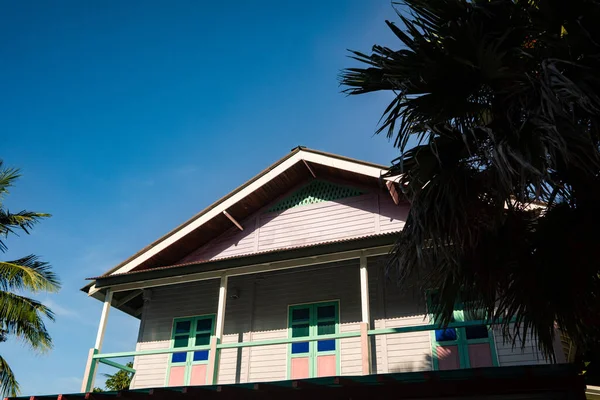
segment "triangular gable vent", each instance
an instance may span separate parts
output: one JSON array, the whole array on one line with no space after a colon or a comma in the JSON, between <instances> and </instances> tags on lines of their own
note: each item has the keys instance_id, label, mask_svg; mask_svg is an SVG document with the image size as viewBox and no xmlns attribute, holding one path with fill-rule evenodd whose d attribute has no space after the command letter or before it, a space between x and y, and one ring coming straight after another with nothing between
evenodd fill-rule
<instances>
[{"instance_id":1,"label":"triangular gable vent","mask_svg":"<svg viewBox=\"0 0 600 400\"><path fill-rule=\"evenodd\" d=\"M331 183L326 181L318 180L313 180L312 182L277 203L267 211L272 212L283 211L291 208L328 201L332 201L345 198L362 195L364 192L355 188Z\"/></svg>"}]
</instances>

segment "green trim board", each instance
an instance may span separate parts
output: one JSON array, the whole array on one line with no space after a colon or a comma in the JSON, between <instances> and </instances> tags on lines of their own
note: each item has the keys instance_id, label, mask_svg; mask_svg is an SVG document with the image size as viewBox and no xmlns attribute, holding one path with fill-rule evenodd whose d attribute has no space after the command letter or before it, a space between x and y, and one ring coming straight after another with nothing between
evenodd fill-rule
<instances>
[{"instance_id":1,"label":"green trim board","mask_svg":"<svg viewBox=\"0 0 600 400\"><path fill-rule=\"evenodd\" d=\"M211 346L197 346L193 347L181 348L174 349L170 348L162 349L143 350L114 353L95 354L92 358L97 359L119 358L163 354L171 354L175 352L187 352L197 350L207 350ZM217 349L263 346L281 344L288 344L297 342L306 341L302 338L284 338L268 340L217 344ZM440 328L440 324L431 324L427 325L418 325L393 328L383 328L368 330L368 336L374 336L388 334L404 333L435 330ZM501 319L497 321L491 321L483 320L458 322L450 323L446 328L458 328L485 324L490 325L496 324L502 322ZM338 333L334 335L325 335L320 337L320 339L339 339L356 337L360 337L360 331L348 332Z\"/></svg>"},{"instance_id":2,"label":"green trim board","mask_svg":"<svg viewBox=\"0 0 600 400\"><path fill-rule=\"evenodd\" d=\"M117 363L107 359L98 359L98 362L123 370L127 372L134 373L136 372L136 370L123 364Z\"/></svg>"},{"instance_id":3,"label":"green trim board","mask_svg":"<svg viewBox=\"0 0 600 400\"><path fill-rule=\"evenodd\" d=\"M85 391L88 392L92 391L93 378L95 377L96 372L96 368L100 360L96 360L95 356L99 353L98 349L93 349L92 354L92 360L90 364L90 367L86 378L86 382Z\"/></svg>"},{"instance_id":4,"label":"green trim board","mask_svg":"<svg viewBox=\"0 0 600 400\"><path fill-rule=\"evenodd\" d=\"M472 368L469 355L469 345L482 344L489 344L492 366L499 366L493 332L491 328L491 324L487 323L485 319L475 318L478 316L469 316L462 302L457 301L454 308L453 315L453 322L441 329L438 324L436 329L430 331L432 350L432 362L434 370L439 370L439 365L438 348L443 347L456 346L458 353L458 360L460 369ZM427 298L428 307L431 308L431 297L436 292L430 292ZM435 321L433 314L429 313L430 321ZM487 331L487 336L484 336Z\"/></svg>"},{"instance_id":5,"label":"green trim board","mask_svg":"<svg viewBox=\"0 0 600 400\"><path fill-rule=\"evenodd\" d=\"M166 377L165 386L168 386L172 367L177 366L185 366L185 372L184 385L189 385L192 368L192 365L204 364L208 364L209 355L210 341L215 333L215 314L181 318L174 318L170 343L170 353Z\"/></svg>"},{"instance_id":6,"label":"green trim board","mask_svg":"<svg viewBox=\"0 0 600 400\"><path fill-rule=\"evenodd\" d=\"M208 350L211 346L195 346L191 347L172 349L174 348L143 350L113 353L95 354L92 359L102 359L131 357L162 354L171 354L175 352L187 352L197 350ZM270 345L295 343L305 341L303 338L284 338L268 340L217 344L217 349L265 346ZM372 336L392 334L435 330L440 328L440 324L430 324L428 325L418 325L393 328L383 328L368 330L368 335ZM501 323L502 319L495 321L483 320L456 322L448 324L447 328L457 328L480 325L491 325ZM332 335L326 335L320 336L321 340L332 339L339 339L356 337L360 337L360 331L354 332L345 332Z\"/></svg>"},{"instance_id":7,"label":"green trim board","mask_svg":"<svg viewBox=\"0 0 600 400\"><path fill-rule=\"evenodd\" d=\"M339 310L339 301L332 301L292 305L288 306L288 338L293 340L288 346L287 369L287 378L291 379L291 359L298 357L309 357L309 377L317 377L318 356L334 355L336 362L336 374L340 375ZM303 342L297 339L304 339ZM357 336L361 336L359 331Z\"/></svg>"},{"instance_id":8,"label":"green trim board","mask_svg":"<svg viewBox=\"0 0 600 400\"><path fill-rule=\"evenodd\" d=\"M340 199L362 195L364 191L348 186L341 185L319 179L315 179L306 185L302 187L287 197L281 200L267 210L273 212L283 211L292 208L328 201L332 201Z\"/></svg>"}]
</instances>

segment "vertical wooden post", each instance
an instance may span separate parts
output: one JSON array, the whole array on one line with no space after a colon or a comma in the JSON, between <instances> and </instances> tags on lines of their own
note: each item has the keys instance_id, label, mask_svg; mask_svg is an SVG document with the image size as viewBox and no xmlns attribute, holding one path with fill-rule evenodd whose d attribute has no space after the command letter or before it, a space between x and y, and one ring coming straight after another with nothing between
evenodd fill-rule
<instances>
[{"instance_id":1,"label":"vertical wooden post","mask_svg":"<svg viewBox=\"0 0 600 400\"><path fill-rule=\"evenodd\" d=\"M218 377L218 369L220 354L217 348L217 344L221 343L222 340L225 314L227 291L228 276L224 273L221 277L219 292L218 305L216 319L215 335L211 339L208 363L207 378L207 384L216 384Z\"/></svg>"},{"instance_id":2,"label":"vertical wooden post","mask_svg":"<svg viewBox=\"0 0 600 400\"><path fill-rule=\"evenodd\" d=\"M97 360L93 359L93 355L100 353L103 343L106 327L108 317L111 305L113 294L109 288L106 293L100 320L95 344L94 348L90 349L87 362L81 389L82 393L90 392L93 390L98 364Z\"/></svg>"},{"instance_id":3,"label":"vertical wooden post","mask_svg":"<svg viewBox=\"0 0 600 400\"><path fill-rule=\"evenodd\" d=\"M97 361L93 359L93 356L99 352L96 349L92 348L89 351L83 378L81 390L81 393L87 393L92 391L93 387L96 370L97 365L98 365Z\"/></svg>"},{"instance_id":4,"label":"vertical wooden post","mask_svg":"<svg viewBox=\"0 0 600 400\"><path fill-rule=\"evenodd\" d=\"M371 360L370 341L367 333L369 328L370 320L369 293L368 281L367 258L363 253L360 257L360 277L361 299L361 305L362 321L360 325L361 339L362 371L363 375L368 375L371 371Z\"/></svg>"},{"instance_id":5,"label":"vertical wooden post","mask_svg":"<svg viewBox=\"0 0 600 400\"><path fill-rule=\"evenodd\" d=\"M111 305L113 294L109 288L106 293L100 320L95 344L94 348L100 352L101 351L105 333L107 322L108 317Z\"/></svg>"}]
</instances>

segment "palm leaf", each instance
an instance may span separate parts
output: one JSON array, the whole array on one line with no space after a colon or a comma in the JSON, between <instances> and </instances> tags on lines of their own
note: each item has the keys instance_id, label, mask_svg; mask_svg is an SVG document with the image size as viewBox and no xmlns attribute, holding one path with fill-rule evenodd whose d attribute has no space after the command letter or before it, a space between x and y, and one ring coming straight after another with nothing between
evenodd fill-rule
<instances>
[{"instance_id":1,"label":"palm leaf","mask_svg":"<svg viewBox=\"0 0 600 400\"><path fill-rule=\"evenodd\" d=\"M8 291L11 290L28 290L34 292L44 291L49 292L57 292L60 288L60 284L58 278L48 263L40 261L37 256L33 255L28 256L14 261L0 261L0 290Z\"/></svg>"},{"instance_id":2,"label":"palm leaf","mask_svg":"<svg viewBox=\"0 0 600 400\"><path fill-rule=\"evenodd\" d=\"M2 324L2 330L8 335L13 335L22 340L33 349L44 352L52 348L52 341L43 321L44 317L54 321L54 315L52 311L41 303L35 300L8 292L0 291L0 324Z\"/></svg>"},{"instance_id":3,"label":"palm leaf","mask_svg":"<svg viewBox=\"0 0 600 400\"><path fill-rule=\"evenodd\" d=\"M13 372L4 358L0 356L0 384L1 390L3 397L13 397L17 396L20 392L20 388L18 383L16 380Z\"/></svg>"},{"instance_id":4,"label":"palm leaf","mask_svg":"<svg viewBox=\"0 0 600 400\"><path fill-rule=\"evenodd\" d=\"M557 324L580 348L600 344L600 253L593 239L600 224L600 90L599 67L600 30L596 21L600 16L599 0L564 2L518 1L407 0L402 3L408 12L397 9L402 26L385 21L398 42L397 49L374 45L370 54L352 50L352 58L364 66L344 69L339 78L349 96L384 90L396 95L382 114L377 133L386 133L403 155L391 165L389 176L400 176L399 184L412 206L390 261L389 268L397 268L403 284L418 276L425 289L437 288L439 295L432 311L442 322L449 322L457 296L463 297L470 308L486 310L491 317L517 323L502 323L505 336L515 344L523 337L536 336L541 350L552 357ZM535 201L548 204L544 210L532 206Z\"/></svg>"}]
</instances>

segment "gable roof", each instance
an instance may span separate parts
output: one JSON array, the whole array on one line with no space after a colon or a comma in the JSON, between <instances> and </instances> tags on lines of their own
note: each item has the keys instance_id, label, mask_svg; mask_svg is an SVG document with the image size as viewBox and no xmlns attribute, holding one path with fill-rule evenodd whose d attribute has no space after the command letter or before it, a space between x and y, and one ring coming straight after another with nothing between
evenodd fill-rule
<instances>
[{"instance_id":1,"label":"gable roof","mask_svg":"<svg viewBox=\"0 0 600 400\"><path fill-rule=\"evenodd\" d=\"M105 273L102 277L165 266L174 264L185 255L196 249L200 245L214 238L233 226L235 220L240 221L288 193L291 189L316 177L336 180L351 181L364 186L382 186L382 175L389 171L386 166L362 161L299 146L295 148L288 154L248 181L212 204L188 220ZM88 292L92 283L81 289Z\"/></svg>"}]
</instances>

